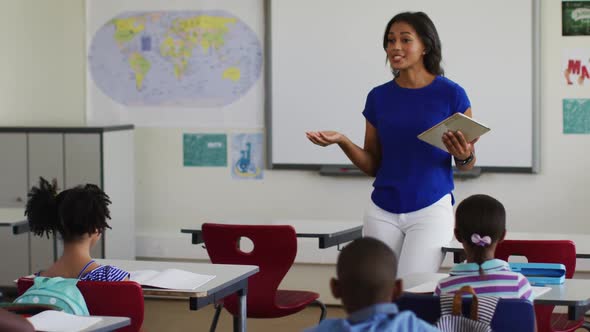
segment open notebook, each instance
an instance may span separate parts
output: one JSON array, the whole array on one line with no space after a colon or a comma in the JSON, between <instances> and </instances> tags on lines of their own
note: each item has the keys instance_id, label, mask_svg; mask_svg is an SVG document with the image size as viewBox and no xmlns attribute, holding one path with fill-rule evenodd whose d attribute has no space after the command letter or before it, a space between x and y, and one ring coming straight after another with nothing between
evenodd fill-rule
<instances>
[{"instance_id":1,"label":"open notebook","mask_svg":"<svg viewBox=\"0 0 590 332\"><path fill-rule=\"evenodd\" d=\"M80 316L69 314L61 311L47 310L26 319L32 324L36 331L54 332L72 332L83 331L103 320L99 317L85 316Z\"/></svg>"},{"instance_id":2,"label":"open notebook","mask_svg":"<svg viewBox=\"0 0 590 332\"><path fill-rule=\"evenodd\" d=\"M178 269L167 269L162 271L148 270L130 271L130 280L134 281L144 286L168 289L189 290L193 290L203 285L216 277L212 275L204 275L190 272Z\"/></svg>"}]
</instances>

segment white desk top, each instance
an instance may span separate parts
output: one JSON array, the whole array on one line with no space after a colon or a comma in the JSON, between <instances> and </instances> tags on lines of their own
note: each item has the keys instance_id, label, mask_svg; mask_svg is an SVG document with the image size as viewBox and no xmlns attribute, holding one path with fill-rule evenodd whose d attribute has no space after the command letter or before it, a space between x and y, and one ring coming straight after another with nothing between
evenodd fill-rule
<instances>
[{"instance_id":1,"label":"white desk top","mask_svg":"<svg viewBox=\"0 0 590 332\"><path fill-rule=\"evenodd\" d=\"M580 306L590 304L590 279L566 279L563 285L544 285L552 290L542 294L534 300L535 303L544 304L563 305ZM438 273L414 273L403 278L403 288L407 289L426 283L431 282L435 283L448 276L448 274Z\"/></svg>"},{"instance_id":2,"label":"white desk top","mask_svg":"<svg viewBox=\"0 0 590 332\"><path fill-rule=\"evenodd\" d=\"M590 280L586 279L566 279L564 284L558 285L545 285L545 287L551 287L550 291L541 295L535 299L535 303L541 303L547 302L547 304L554 304L555 301L560 301L564 303L560 305L579 305L585 303L590 303Z\"/></svg>"},{"instance_id":3,"label":"white desk top","mask_svg":"<svg viewBox=\"0 0 590 332\"><path fill-rule=\"evenodd\" d=\"M350 220L346 221L326 220L276 220L271 223L274 224L287 224L292 225L296 229L297 233L320 234L333 234L348 230L352 228L362 227L362 221L358 221Z\"/></svg>"},{"instance_id":4,"label":"white desk top","mask_svg":"<svg viewBox=\"0 0 590 332\"><path fill-rule=\"evenodd\" d=\"M507 232L506 239L515 240L570 240L574 242L576 246L576 251L579 256L587 255L590 256L590 234L577 234L555 233L544 233L522 232ZM455 239L445 248L461 249L464 247Z\"/></svg>"},{"instance_id":5,"label":"white desk top","mask_svg":"<svg viewBox=\"0 0 590 332\"><path fill-rule=\"evenodd\" d=\"M104 316L92 316L95 317L100 317L102 320L83 331L88 332L102 332L113 331L132 324L130 318L126 317Z\"/></svg>"},{"instance_id":6,"label":"white desk top","mask_svg":"<svg viewBox=\"0 0 590 332\"><path fill-rule=\"evenodd\" d=\"M403 290L409 289L422 284L429 282L437 282L440 280L449 276L449 274L443 273L415 273L408 275L402 279L403 283ZM433 290L434 292L434 287Z\"/></svg>"},{"instance_id":7,"label":"white desk top","mask_svg":"<svg viewBox=\"0 0 590 332\"><path fill-rule=\"evenodd\" d=\"M150 261L112 260L96 259L97 262L102 265L113 265L118 267L127 271L146 270L157 270L159 271L172 268L185 270L190 272L209 275L215 275L215 278L198 288L193 290L181 290L159 289L144 288L144 295L168 297L205 297L214 292L220 289L244 279L258 272L259 270L258 266L242 265L211 264L205 263L172 262Z\"/></svg>"},{"instance_id":8,"label":"white desk top","mask_svg":"<svg viewBox=\"0 0 590 332\"><path fill-rule=\"evenodd\" d=\"M225 224L257 225L292 225L295 229L297 233L304 234L333 234L348 230L352 228L361 227L363 222L359 220L311 220L307 219L303 220L289 219L265 220L249 220L248 218L241 220L206 221L205 222ZM200 224L183 227L183 229L191 229L200 230L201 226L201 222Z\"/></svg>"},{"instance_id":9,"label":"white desk top","mask_svg":"<svg viewBox=\"0 0 590 332\"><path fill-rule=\"evenodd\" d=\"M24 208L0 208L0 226L11 226L16 223L26 220L26 218L24 215Z\"/></svg>"}]
</instances>

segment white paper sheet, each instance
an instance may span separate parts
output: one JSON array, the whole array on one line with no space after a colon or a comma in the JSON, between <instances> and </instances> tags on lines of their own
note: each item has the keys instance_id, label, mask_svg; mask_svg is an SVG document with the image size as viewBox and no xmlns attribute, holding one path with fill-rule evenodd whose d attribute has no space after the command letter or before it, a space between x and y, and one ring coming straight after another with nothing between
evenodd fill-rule
<instances>
[{"instance_id":1,"label":"white paper sheet","mask_svg":"<svg viewBox=\"0 0 590 332\"><path fill-rule=\"evenodd\" d=\"M34 327L36 331L57 332L69 332L82 331L101 321L102 318L89 316L78 316L59 311L51 310L47 310L28 318L27 318Z\"/></svg>"},{"instance_id":2,"label":"white paper sheet","mask_svg":"<svg viewBox=\"0 0 590 332\"><path fill-rule=\"evenodd\" d=\"M434 280L436 281L429 281L407 289L404 291L411 293L433 293L435 289L438 282L438 280Z\"/></svg>"},{"instance_id":3,"label":"white paper sheet","mask_svg":"<svg viewBox=\"0 0 590 332\"><path fill-rule=\"evenodd\" d=\"M204 275L177 269L168 269L161 271L148 270L132 271L130 273L130 280L135 281L144 286L156 287L159 288L172 289L193 290L203 285L214 278L214 275Z\"/></svg>"},{"instance_id":4,"label":"white paper sheet","mask_svg":"<svg viewBox=\"0 0 590 332\"><path fill-rule=\"evenodd\" d=\"M536 286L532 286L532 289L534 298L536 298L547 292L551 290L551 287L544 287Z\"/></svg>"}]
</instances>

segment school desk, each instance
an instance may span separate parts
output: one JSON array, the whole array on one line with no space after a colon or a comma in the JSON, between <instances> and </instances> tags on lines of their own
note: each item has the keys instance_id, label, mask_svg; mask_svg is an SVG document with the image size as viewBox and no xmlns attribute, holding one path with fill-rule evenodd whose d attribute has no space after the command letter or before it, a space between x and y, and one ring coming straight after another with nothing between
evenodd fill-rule
<instances>
[{"instance_id":1,"label":"school desk","mask_svg":"<svg viewBox=\"0 0 590 332\"><path fill-rule=\"evenodd\" d=\"M568 320L577 320L583 317L585 313L590 307L590 279L566 279L563 285L544 285L551 288L548 292L542 294L534 299L534 304L543 304L568 307ZM448 274L436 273L416 273L408 275L403 278L404 289L408 289L422 284L429 283L433 284L432 290L433 292L436 282L448 276Z\"/></svg>"},{"instance_id":2,"label":"school desk","mask_svg":"<svg viewBox=\"0 0 590 332\"><path fill-rule=\"evenodd\" d=\"M266 222L262 221L258 222L252 222L248 221L241 222L237 221L219 222L214 223L238 224L259 225L291 225L296 229L297 237L306 238L317 238L319 242L319 248L322 249L340 245L358 238L362 237L362 224L359 222L342 222L330 220L275 220L277 221ZM200 228L183 228L180 233L187 233L192 235L192 244L200 244L204 242Z\"/></svg>"},{"instance_id":3,"label":"school desk","mask_svg":"<svg viewBox=\"0 0 590 332\"><path fill-rule=\"evenodd\" d=\"M91 316L94 317L100 317L101 319L99 322L84 330L86 332L103 332L114 331L123 327L127 326L131 324L130 318L126 317L102 316Z\"/></svg>"},{"instance_id":4,"label":"school desk","mask_svg":"<svg viewBox=\"0 0 590 332\"><path fill-rule=\"evenodd\" d=\"M0 210L0 227L11 227L14 235L25 233L29 231L29 227L28 223L25 218L23 208L4 208Z\"/></svg>"},{"instance_id":5,"label":"school desk","mask_svg":"<svg viewBox=\"0 0 590 332\"><path fill-rule=\"evenodd\" d=\"M590 234L563 234L541 233L515 232L507 232L506 239L515 240L570 240L574 242L576 247L576 257L579 258L586 259L590 258ZM450 244L442 247L443 254L452 253L454 263L461 263L464 259L464 251L462 245L455 239L453 239Z\"/></svg>"},{"instance_id":6,"label":"school desk","mask_svg":"<svg viewBox=\"0 0 590 332\"><path fill-rule=\"evenodd\" d=\"M28 230L28 223L25 219L24 212L24 208L0 208L0 262L2 262L2 268L0 268L0 288L9 287L13 287L13 280L19 276L30 274L32 270L31 260L30 237Z\"/></svg>"},{"instance_id":7,"label":"school desk","mask_svg":"<svg viewBox=\"0 0 590 332\"><path fill-rule=\"evenodd\" d=\"M237 318L238 328L239 331L246 331L246 314L248 278L259 271L258 266L197 263L145 261L97 259L97 263L104 265L113 265L127 271L152 270L179 269L195 273L209 275L215 275L215 278L203 285L193 290L160 289L148 288L143 289L144 297L169 298L189 298L189 310L197 310L215 302L231 294L237 293L239 297L240 309L240 313Z\"/></svg>"}]
</instances>

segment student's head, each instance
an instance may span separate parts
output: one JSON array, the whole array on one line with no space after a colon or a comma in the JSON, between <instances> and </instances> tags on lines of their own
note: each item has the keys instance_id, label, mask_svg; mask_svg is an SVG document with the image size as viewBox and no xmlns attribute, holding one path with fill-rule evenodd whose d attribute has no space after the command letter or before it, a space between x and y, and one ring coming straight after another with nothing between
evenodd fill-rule
<instances>
[{"instance_id":1,"label":"student's head","mask_svg":"<svg viewBox=\"0 0 590 332\"><path fill-rule=\"evenodd\" d=\"M486 254L493 253L498 242L504 239L506 231L506 215L504 207L499 201L487 195L480 194L471 196L462 201L456 209L455 236L463 245L469 256L470 253L475 263L482 264Z\"/></svg>"},{"instance_id":2,"label":"student's head","mask_svg":"<svg viewBox=\"0 0 590 332\"><path fill-rule=\"evenodd\" d=\"M76 242L90 237L94 242L106 228L110 228L106 221L111 216L108 207L111 202L106 194L95 185L91 184L76 187L57 193L56 183L52 184L40 177L39 187L33 187L28 194L28 199L25 212L32 232L36 235L59 233L62 237L65 243Z\"/></svg>"},{"instance_id":3,"label":"student's head","mask_svg":"<svg viewBox=\"0 0 590 332\"><path fill-rule=\"evenodd\" d=\"M396 279L397 267L397 260L395 255L387 245L377 239L365 237L353 241L342 250L337 260L337 278L331 279L331 287L334 297L341 298L346 311L350 313L378 303L387 303L398 297L401 292L401 281Z\"/></svg>"},{"instance_id":4,"label":"student's head","mask_svg":"<svg viewBox=\"0 0 590 332\"><path fill-rule=\"evenodd\" d=\"M387 24L383 37L383 47L387 54L387 58L392 68L395 77L399 76L399 71L410 67L416 64L422 63L427 71L433 75L443 75L444 71L441 65L442 56L441 43L435 26L428 16L422 12L402 12L393 17Z\"/></svg>"}]
</instances>

